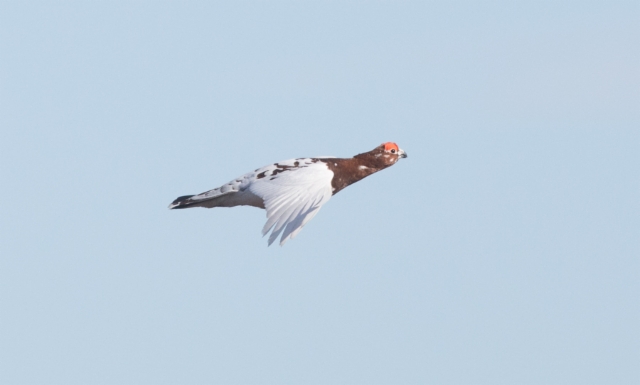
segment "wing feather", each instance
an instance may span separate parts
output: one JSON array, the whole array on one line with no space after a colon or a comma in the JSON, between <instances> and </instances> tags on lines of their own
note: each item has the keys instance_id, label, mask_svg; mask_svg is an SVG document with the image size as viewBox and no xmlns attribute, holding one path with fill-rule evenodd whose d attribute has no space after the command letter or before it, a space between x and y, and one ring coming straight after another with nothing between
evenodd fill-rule
<instances>
[{"instance_id":1,"label":"wing feather","mask_svg":"<svg viewBox=\"0 0 640 385\"><path fill-rule=\"evenodd\" d=\"M332 194L331 183L333 175L324 162L318 161L314 162L303 160L300 167L292 168L268 178L254 179L248 189L253 193L262 198L267 212L267 221L262 230L263 236L271 231L268 242L270 246L281 233L280 246L297 235L304 225L316 215L321 206L329 200Z\"/></svg>"}]
</instances>

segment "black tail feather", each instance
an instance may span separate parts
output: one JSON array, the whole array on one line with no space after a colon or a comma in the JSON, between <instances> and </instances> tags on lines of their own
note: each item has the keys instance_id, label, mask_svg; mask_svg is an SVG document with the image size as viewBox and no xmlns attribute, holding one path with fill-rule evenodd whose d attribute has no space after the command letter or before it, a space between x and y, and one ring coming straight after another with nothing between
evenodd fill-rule
<instances>
[{"instance_id":1,"label":"black tail feather","mask_svg":"<svg viewBox=\"0 0 640 385\"><path fill-rule=\"evenodd\" d=\"M189 204L188 200L195 195L184 195L186 196L181 196L177 198L171 203L170 208L171 209L181 209L188 208Z\"/></svg>"}]
</instances>

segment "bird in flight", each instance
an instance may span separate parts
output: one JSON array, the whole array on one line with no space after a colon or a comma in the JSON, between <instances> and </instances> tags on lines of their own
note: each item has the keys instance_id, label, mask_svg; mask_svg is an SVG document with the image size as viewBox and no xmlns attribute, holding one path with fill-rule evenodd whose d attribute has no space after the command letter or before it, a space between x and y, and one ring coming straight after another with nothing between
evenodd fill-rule
<instances>
[{"instance_id":1,"label":"bird in flight","mask_svg":"<svg viewBox=\"0 0 640 385\"><path fill-rule=\"evenodd\" d=\"M350 158L320 157L312 158L297 158L271 164L239 177L217 188L195 195L180 196L169 205L169 209L182 209L194 207L231 207L245 205L266 209L267 213L267 221L262 230L263 237L271 230L268 242L270 246L282 232L280 240L281 247L288 239L293 239L331 197L346 187L374 173L393 165L401 158L406 158L407 154L393 142L386 142L368 152L362 153Z\"/></svg>"}]
</instances>

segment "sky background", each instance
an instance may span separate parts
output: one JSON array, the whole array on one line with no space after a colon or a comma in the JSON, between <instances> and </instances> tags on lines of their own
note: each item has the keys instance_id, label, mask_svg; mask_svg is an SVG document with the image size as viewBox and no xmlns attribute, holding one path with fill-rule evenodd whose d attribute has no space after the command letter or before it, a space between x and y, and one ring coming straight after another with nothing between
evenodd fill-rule
<instances>
[{"instance_id":1,"label":"sky background","mask_svg":"<svg viewBox=\"0 0 640 385\"><path fill-rule=\"evenodd\" d=\"M513 2L115 2L60 2L6 1L0 17L0 384L640 384L640 6L637 1ZM336 195L292 242L270 248L260 234L266 212L254 208L166 210L176 196L203 192L271 162L298 157L326 155L349 157L388 141L396 141L410 157Z\"/></svg>"}]
</instances>

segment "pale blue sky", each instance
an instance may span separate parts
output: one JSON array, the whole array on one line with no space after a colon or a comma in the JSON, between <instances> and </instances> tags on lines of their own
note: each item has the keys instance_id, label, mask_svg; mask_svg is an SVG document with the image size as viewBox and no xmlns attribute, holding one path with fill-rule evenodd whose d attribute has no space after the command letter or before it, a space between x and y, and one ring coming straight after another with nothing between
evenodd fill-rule
<instances>
[{"instance_id":1,"label":"pale blue sky","mask_svg":"<svg viewBox=\"0 0 640 385\"><path fill-rule=\"evenodd\" d=\"M376 2L24 2L4 2L0 14L0 165L2 209L0 221L0 384L636 384L640 382L640 9L638 2ZM261 234L265 211L249 208L168 211L166 207L176 196L202 192L265 164L294 157L328 155L348 157L395 140L410 158L349 188L332 199L292 242L268 248Z\"/></svg>"}]
</instances>

